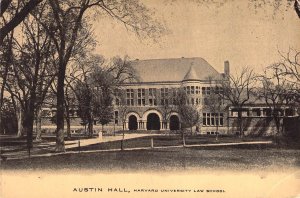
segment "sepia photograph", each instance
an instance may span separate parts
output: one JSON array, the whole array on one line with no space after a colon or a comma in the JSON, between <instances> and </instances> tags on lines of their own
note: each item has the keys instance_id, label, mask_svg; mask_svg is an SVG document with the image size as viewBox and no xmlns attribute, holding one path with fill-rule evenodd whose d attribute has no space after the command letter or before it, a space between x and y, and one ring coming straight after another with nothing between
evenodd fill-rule
<instances>
[{"instance_id":1,"label":"sepia photograph","mask_svg":"<svg viewBox=\"0 0 300 198\"><path fill-rule=\"evenodd\" d=\"M0 197L6 198L27 197L33 198L48 197L78 198L121 197L146 197L273 198L300 198L300 0L63 0L0 0Z\"/></svg>"}]
</instances>

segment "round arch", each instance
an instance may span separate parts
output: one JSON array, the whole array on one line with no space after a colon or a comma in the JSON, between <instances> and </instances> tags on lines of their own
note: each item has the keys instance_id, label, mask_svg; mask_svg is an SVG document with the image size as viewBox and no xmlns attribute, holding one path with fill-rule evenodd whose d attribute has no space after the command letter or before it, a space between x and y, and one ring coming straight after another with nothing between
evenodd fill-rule
<instances>
[{"instance_id":1,"label":"round arch","mask_svg":"<svg viewBox=\"0 0 300 198\"><path fill-rule=\"evenodd\" d=\"M170 130L179 130L180 128L180 124L179 117L176 115L171 115L170 117L169 126Z\"/></svg>"},{"instance_id":2,"label":"round arch","mask_svg":"<svg viewBox=\"0 0 300 198\"><path fill-rule=\"evenodd\" d=\"M138 124L137 117L134 115L130 115L128 121L128 129L131 130L137 130L138 128Z\"/></svg>"},{"instance_id":3,"label":"round arch","mask_svg":"<svg viewBox=\"0 0 300 198\"><path fill-rule=\"evenodd\" d=\"M140 115L136 112L133 111L128 113L127 113L126 118L127 122L129 118L131 115L137 116L136 117L138 121L141 119Z\"/></svg>"},{"instance_id":4,"label":"round arch","mask_svg":"<svg viewBox=\"0 0 300 198\"><path fill-rule=\"evenodd\" d=\"M147 117L147 130L160 130L161 128L161 121L157 113L149 113Z\"/></svg>"},{"instance_id":5,"label":"round arch","mask_svg":"<svg viewBox=\"0 0 300 198\"><path fill-rule=\"evenodd\" d=\"M170 114L169 119L170 119L170 117L174 115L178 117L179 121L181 121L181 119L179 113L172 111ZM169 121L170 121L170 120L169 120Z\"/></svg>"},{"instance_id":6,"label":"round arch","mask_svg":"<svg viewBox=\"0 0 300 198\"><path fill-rule=\"evenodd\" d=\"M163 120L161 112L155 109L152 109L145 111L142 117L142 120L147 120L148 115L152 113L153 113L157 114L160 120L162 121Z\"/></svg>"}]
</instances>

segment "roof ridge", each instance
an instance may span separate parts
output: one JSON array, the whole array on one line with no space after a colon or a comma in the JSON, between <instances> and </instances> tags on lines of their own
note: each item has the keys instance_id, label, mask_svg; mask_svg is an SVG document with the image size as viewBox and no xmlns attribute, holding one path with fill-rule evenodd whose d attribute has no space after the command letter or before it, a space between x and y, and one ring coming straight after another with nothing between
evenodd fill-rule
<instances>
[{"instance_id":1,"label":"roof ridge","mask_svg":"<svg viewBox=\"0 0 300 198\"><path fill-rule=\"evenodd\" d=\"M174 57L170 58L160 58L144 59L138 59L130 60L130 62L144 61L148 61L159 60L157 61L164 60L182 60L187 59L185 60L190 59L198 59L203 60L207 62L204 58L200 57L181 57L179 58Z\"/></svg>"}]
</instances>

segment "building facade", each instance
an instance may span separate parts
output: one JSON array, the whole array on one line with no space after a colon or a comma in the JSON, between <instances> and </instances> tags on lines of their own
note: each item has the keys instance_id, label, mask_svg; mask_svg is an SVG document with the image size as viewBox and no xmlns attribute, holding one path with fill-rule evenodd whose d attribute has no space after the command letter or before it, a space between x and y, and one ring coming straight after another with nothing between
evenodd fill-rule
<instances>
[{"instance_id":1,"label":"building facade","mask_svg":"<svg viewBox=\"0 0 300 198\"><path fill-rule=\"evenodd\" d=\"M196 109L200 118L197 124L193 127L193 131L199 134L207 134L211 135L220 134L235 134L239 132L238 113L241 110L243 119L243 131L247 134L258 134L273 133L277 130L271 114L272 110L265 103L254 98L244 105L243 109L239 109L231 105L226 104L226 101L221 101L224 105L216 109L211 107L211 100L212 93L220 92L223 90L215 90L222 81L226 80L230 72L229 61L224 61L224 73L217 72L207 61L202 58L197 57L195 58L152 59L150 60L135 60L130 62L139 80L132 82L128 82L121 85L122 98L119 94L115 94L113 105L114 113L113 120L105 127L105 131L133 130L138 131L175 131L181 129L182 121L178 109L178 105L175 104L178 90L184 90L187 98L186 103ZM56 111L54 107L43 108L42 128L53 131L55 127L53 120ZM74 131L83 128L81 119L77 116L76 107L70 109L71 125L71 130ZM294 118L298 117L297 108L285 107L279 109L283 121L287 118ZM97 131L101 130L101 126L95 119L94 126L94 130Z\"/></svg>"},{"instance_id":2,"label":"building facade","mask_svg":"<svg viewBox=\"0 0 300 198\"><path fill-rule=\"evenodd\" d=\"M222 80L224 80L224 75L229 74L229 64L227 60L224 65L224 74L219 73L205 60L201 58L178 58L174 59L165 59L137 60L130 62L140 80L136 82L127 83L122 86L125 92L125 104L120 105L119 100L121 99L116 98L115 105L115 124L118 129L131 130L179 130L181 127L181 119L177 107L172 101L176 96L176 92L179 88L185 90L188 99L186 104L194 106L198 110L200 117L199 122L193 129L199 133L212 134L216 132L217 126L220 133L225 133L227 130L227 114L225 110L220 112L211 112L205 103L205 99L211 92L212 88L216 86Z\"/></svg>"}]
</instances>

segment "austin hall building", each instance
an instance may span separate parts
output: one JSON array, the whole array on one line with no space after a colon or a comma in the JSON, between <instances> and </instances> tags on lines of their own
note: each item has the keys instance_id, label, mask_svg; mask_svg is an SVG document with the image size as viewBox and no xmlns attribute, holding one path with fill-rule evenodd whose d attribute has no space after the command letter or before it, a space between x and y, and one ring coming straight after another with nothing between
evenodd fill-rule
<instances>
[{"instance_id":1,"label":"austin hall building","mask_svg":"<svg viewBox=\"0 0 300 198\"><path fill-rule=\"evenodd\" d=\"M224 61L224 73L218 73L205 59L196 57L197 58L182 58L162 59L140 60L131 61L131 64L135 71L139 79L137 82L126 83L121 86L125 96L125 101L123 105L120 104L120 98L115 97L113 104L114 106L114 119L105 127L105 131L130 130L144 131L149 130L163 131L170 130L179 130L181 127L181 119L176 107L172 102L170 98L179 87L185 90L188 98L187 103L193 106L198 110L200 118L198 123L192 130L202 134L216 134L216 131L221 134L229 133L233 134L239 131L238 126L237 112L241 110L244 118L244 129L245 133L260 133L276 131L275 125L271 117L271 109L262 101L253 97L242 109L238 109L233 106L229 106L218 112L212 112L206 103L207 97L220 82L226 79L225 76L230 74L229 61ZM51 130L55 129L54 124L50 122L50 118L55 114L55 108L43 108L43 115L47 115L42 124L42 128ZM72 131L83 128L80 118L76 114L76 106L70 113L72 118L71 127ZM297 117L297 108L285 107L279 110L281 114L284 118L293 118ZM95 121L94 129L97 131L101 128L100 124Z\"/></svg>"},{"instance_id":2,"label":"austin hall building","mask_svg":"<svg viewBox=\"0 0 300 198\"><path fill-rule=\"evenodd\" d=\"M176 130L180 129L181 121L180 116L177 110L173 105L171 95L175 95L174 92L180 88L185 89L188 99L187 103L194 106L199 111L200 119L199 124L193 129L202 133L215 133L217 125L220 132L227 130L225 120L227 120L225 112L212 113L206 107L204 101L205 97L210 93L211 88L216 86L220 80L224 80L224 76L229 73L229 61L224 62L224 74L217 72L205 59L196 57L198 58L182 58L164 59L136 60L131 62L132 67L134 68L140 81L124 84L122 87L124 88L126 100L126 111L122 107L118 106L118 98L116 99L115 108L115 120L114 124L127 130Z\"/></svg>"}]
</instances>

